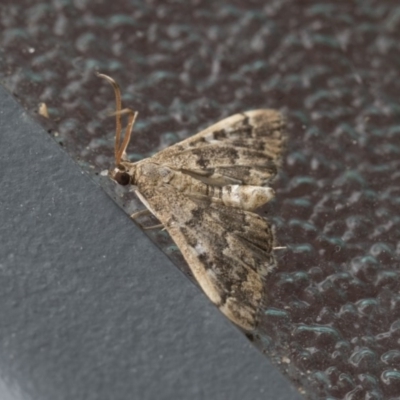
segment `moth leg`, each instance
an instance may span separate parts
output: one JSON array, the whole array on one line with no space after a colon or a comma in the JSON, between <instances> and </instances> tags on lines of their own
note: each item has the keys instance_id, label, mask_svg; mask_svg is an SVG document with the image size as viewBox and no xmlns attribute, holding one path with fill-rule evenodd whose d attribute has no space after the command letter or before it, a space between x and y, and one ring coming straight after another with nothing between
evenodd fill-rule
<instances>
[{"instance_id":1,"label":"moth leg","mask_svg":"<svg viewBox=\"0 0 400 400\"><path fill-rule=\"evenodd\" d=\"M148 215L152 213L147 209L143 209L145 210L141 210L130 215L130 218L134 220L135 220L139 217L144 215ZM137 222L140 227L144 230L159 229L164 228L164 226L163 224L159 224L147 227L138 222Z\"/></svg>"},{"instance_id":2,"label":"moth leg","mask_svg":"<svg viewBox=\"0 0 400 400\"><path fill-rule=\"evenodd\" d=\"M142 226L142 229L145 230L160 229L164 228L164 225L162 224L159 224L155 225L146 227Z\"/></svg>"},{"instance_id":3,"label":"moth leg","mask_svg":"<svg viewBox=\"0 0 400 400\"><path fill-rule=\"evenodd\" d=\"M134 220L143 215L147 215L152 213L147 209L143 209L145 210L138 211L130 215L130 218Z\"/></svg>"}]
</instances>

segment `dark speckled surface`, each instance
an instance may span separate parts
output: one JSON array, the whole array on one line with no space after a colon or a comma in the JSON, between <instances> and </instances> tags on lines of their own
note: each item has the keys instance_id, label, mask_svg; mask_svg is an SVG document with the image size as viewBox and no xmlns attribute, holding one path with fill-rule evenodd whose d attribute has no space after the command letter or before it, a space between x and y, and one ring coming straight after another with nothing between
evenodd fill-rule
<instances>
[{"instance_id":1,"label":"dark speckled surface","mask_svg":"<svg viewBox=\"0 0 400 400\"><path fill-rule=\"evenodd\" d=\"M278 254L279 268L269 281L266 293L268 303L255 341L310 399L395 399L400 396L399 345L400 307L399 282L399 227L398 206L400 151L399 67L400 7L396 1L361 0L335 2L280 0L240 2L173 1L53 2L46 4L7 5L2 11L2 80L33 115L42 101L49 107L50 119L40 121L86 171L98 172L112 165L113 121L99 117L114 106L111 89L94 77L94 69L112 75L123 87L125 104L140 111L135 137L129 150L133 160L142 157L181 139L234 112L265 107L281 109L289 119L288 148L279 177L274 184L277 199L264 210L276 225L278 242L290 248ZM136 205L114 192L113 186L99 178L102 185L130 212ZM174 249L166 239L157 235L156 240L175 258Z\"/></svg>"}]
</instances>

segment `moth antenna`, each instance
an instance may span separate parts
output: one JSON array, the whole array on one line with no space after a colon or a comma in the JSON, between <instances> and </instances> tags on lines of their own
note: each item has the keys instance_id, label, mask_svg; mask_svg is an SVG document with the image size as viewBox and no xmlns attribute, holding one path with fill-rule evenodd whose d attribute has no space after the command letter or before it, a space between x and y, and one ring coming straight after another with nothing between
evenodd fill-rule
<instances>
[{"instance_id":1,"label":"moth antenna","mask_svg":"<svg viewBox=\"0 0 400 400\"><path fill-rule=\"evenodd\" d=\"M115 145L114 152L116 164L118 165L120 161L120 156L118 160L118 154L120 153L121 145L120 147L121 137L121 112L122 106L121 95L121 91L119 86L116 81L107 75L96 72L97 76L106 80L112 85L114 90L116 102L116 110L115 114L116 118L116 124Z\"/></svg>"},{"instance_id":2,"label":"moth antenna","mask_svg":"<svg viewBox=\"0 0 400 400\"><path fill-rule=\"evenodd\" d=\"M122 159L127 147L129 144L134 124L136 120L138 113L137 111L133 111L129 109L126 109L121 112L125 113L129 113L128 125L127 125L125 134L123 142L120 147L119 151L116 154L116 161L117 165L120 163L121 159Z\"/></svg>"}]
</instances>

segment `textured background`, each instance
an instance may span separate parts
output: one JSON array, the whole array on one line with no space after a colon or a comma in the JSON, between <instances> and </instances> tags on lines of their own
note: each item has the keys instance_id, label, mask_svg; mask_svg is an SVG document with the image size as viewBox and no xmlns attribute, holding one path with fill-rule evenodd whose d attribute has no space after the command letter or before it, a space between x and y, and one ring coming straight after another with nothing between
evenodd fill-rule
<instances>
[{"instance_id":1,"label":"textured background","mask_svg":"<svg viewBox=\"0 0 400 400\"><path fill-rule=\"evenodd\" d=\"M159 400L191 399L196 400L233 400L273 398L277 400L295 400L300 398L289 383L241 333L230 324L208 300L167 258L98 186L90 180L41 128L27 114L4 89L0 87L0 313L0 400L124 400L128 399Z\"/></svg>"},{"instance_id":2,"label":"textured background","mask_svg":"<svg viewBox=\"0 0 400 400\"><path fill-rule=\"evenodd\" d=\"M39 101L49 106L50 120L39 117L50 133L84 169L94 174L112 165L113 120L100 118L105 111L113 108L112 89L94 76L95 69L113 76L123 87L125 104L141 112L129 152L133 160L163 148L234 112L265 107L281 109L289 119L288 148L278 180L274 184L278 198L265 210L276 225L278 242L291 248L279 254L279 268L269 281L266 293L269 304L254 342L311 398L394 399L400 397L400 364L399 219L397 214L399 195L400 110L398 105L400 8L395 1L359 1L333 2L291 0L234 2L182 1L117 1L110 2L60 2L8 5L1 9L2 41L2 81L32 114L37 112ZM104 179L96 178L129 212L136 207ZM165 237L155 237L168 253L173 250Z\"/></svg>"}]
</instances>

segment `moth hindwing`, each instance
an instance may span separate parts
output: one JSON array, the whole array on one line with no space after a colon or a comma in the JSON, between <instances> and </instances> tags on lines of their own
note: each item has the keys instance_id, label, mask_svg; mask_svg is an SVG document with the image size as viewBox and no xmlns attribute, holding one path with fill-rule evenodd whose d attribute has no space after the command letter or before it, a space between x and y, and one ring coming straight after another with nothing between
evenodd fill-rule
<instances>
[{"instance_id":1,"label":"moth hindwing","mask_svg":"<svg viewBox=\"0 0 400 400\"><path fill-rule=\"evenodd\" d=\"M117 127L115 153L116 167L109 174L117 183L135 185L135 191L146 206L162 224L180 249L198 283L209 298L230 319L245 330L253 330L257 324L258 313L263 297L265 278L275 265L275 259L273 254L274 236L270 223L253 211L273 198L274 192L268 185L276 174L284 142L284 120L279 112L267 109L250 111L234 115L221 121L199 133L144 160L134 163L123 159L136 113L130 110L121 111L117 92ZM120 137L120 118L122 113L129 113L130 120L123 142ZM120 90L113 80L114 90Z\"/></svg>"}]
</instances>

